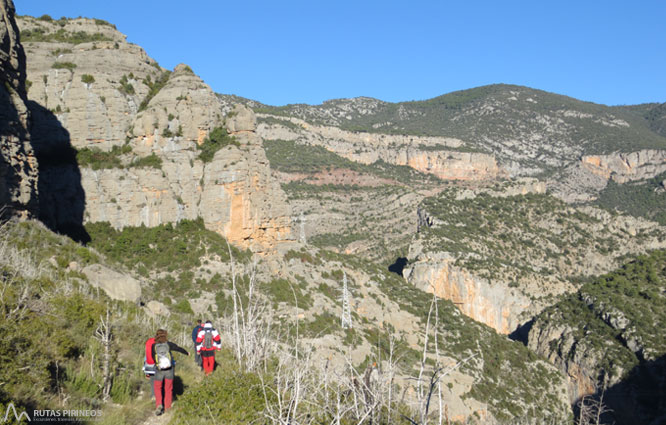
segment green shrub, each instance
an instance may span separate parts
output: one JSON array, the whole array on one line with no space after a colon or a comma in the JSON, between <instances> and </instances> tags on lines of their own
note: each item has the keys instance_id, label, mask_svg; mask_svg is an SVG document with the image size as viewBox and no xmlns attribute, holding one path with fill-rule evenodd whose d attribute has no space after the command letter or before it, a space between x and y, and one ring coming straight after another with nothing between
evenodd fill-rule
<instances>
[{"instance_id":1,"label":"green shrub","mask_svg":"<svg viewBox=\"0 0 666 425\"><path fill-rule=\"evenodd\" d=\"M154 82L149 75L143 80L143 83L148 86L149 90L148 94L146 96L142 101L139 107L138 111L142 111L146 109L151 99L165 86L168 81L172 72L166 71L159 76Z\"/></svg>"},{"instance_id":2,"label":"green shrub","mask_svg":"<svg viewBox=\"0 0 666 425\"><path fill-rule=\"evenodd\" d=\"M605 189L600 193L599 197L595 203L601 207L613 211L618 210L636 217L643 217L657 222L662 225L666 225L666 193L661 189L661 184L666 178L666 172L647 180L638 182L621 184L616 183L611 179Z\"/></svg>"},{"instance_id":3,"label":"green shrub","mask_svg":"<svg viewBox=\"0 0 666 425\"><path fill-rule=\"evenodd\" d=\"M313 303L310 293L304 292L298 284L279 278L263 284L262 287L268 297L273 300L274 303L278 303L282 302L294 306L298 305L299 308L304 309L308 309Z\"/></svg>"},{"instance_id":4,"label":"green shrub","mask_svg":"<svg viewBox=\"0 0 666 425\"><path fill-rule=\"evenodd\" d=\"M94 170L117 168L122 168L122 164L119 157L119 152L117 151L106 152L96 147L90 148L82 148L77 151L76 156L77 163L81 167L90 168Z\"/></svg>"},{"instance_id":5,"label":"green shrub","mask_svg":"<svg viewBox=\"0 0 666 425\"><path fill-rule=\"evenodd\" d=\"M130 167L137 168L147 168L145 167L154 168L160 170L162 169L162 159L155 154L156 153L151 153L151 155L143 157L137 159L131 163Z\"/></svg>"},{"instance_id":6,"label":"green shrub","mask_svg":"<svg viewBox=\"0 0 666 425\"><path fill-rule=\"evenodd\" d=\"M240 145L236 139L232 136L230 136L226 129L222 127L215 127L210 133L203 143L196 147L201 151L198 158L207 163L213 160L213 158L216 152L224 147L231 145L239 147Z\"/></svg>"},{"instance_id":7,"label":"green shrub","mask_svg":"<svg viewBox=\"0 0 666 425\"><path fill-rule=\"evenodd\" d=\"M73 71L77 66L76 64L69 62L55 62L52 66L52 68L57 69L69 69L67 70Z\"/></svg>"},{"instance_id":8,"label":"green shrub","mask_svg":"<svg viewBox=\"0 0 666 425\"><path fill-rule=\"evenodd\" d=\"M21 32L21 42L57 42L62 43L77 44L89 42L104 41L112 41L112 39L105 35L100 33L88 33L83 31L73 32L66 31L62 28L54 32L47 33L43 28L37 28L30 30L25 30Z\"/></svg>"},{"instance_id":9,"label":"green shrub","mask_svg":"<svg viewBox=\"0 0 666 425\"><path fill-rule=\"evenodd\" d=\"M259 376L253 373L247 373L241 372L235 363L232 354L223 349L216 357L217 367L214 373L195 386L189 387L174 407L174 412L170 424L179 424L183 423L198 424L211 422L232 425L243 425L251 423L261 423L265 403L264 394ZM267 389L269 400L273 398Z\"/></svg>"},{"instance_id":10,"label":"green shrub","mask_svg":"<svg viewBox=\"0 0 666 425\"><path fill-rule=\"evenodd\" d=\"M66 49L58 48L52 51L52 53L53 56L59 56L62 54L71 54L72 52L72 50L70 49Z\"/></svg>"},{"instance_id":11,"label":"green shrub","mask_svg":"<svg viewBox=\"0 0 666 425\"><path fill-rule=\"evenodd\" d=\"M116 29L116 27L115 25L110 23L107 21L100 19L94 19L95 24L99 26L109 26L115 29Z\"/></svg>"},{"instance_id":12,"label":"green shrub","mask_svg":"<svg viewBox=\"0 0 666 425\"><path fill-rule=\"evenodd\" d=\"M86 84L91 84L95 82L95 80L93 76L89 74L83 74L81 77L81 81Z\"/></svg>"},{"instance_id":13,"label":"green shrub","mask_svg":"<svg viewBox=\"0 0 666 425\"><path fill-rule=\"evenodd\" d=\"M123 75L119 81L120 85L118 89L120 91L123 93L130 95L134 95L135 94L135 90L133 86L129 81L127 75Z\"/></svg>"},{"instance_id":14,"label":"green shrub","mask_svg":"<svg viewBox=\"0 0 666 425\"><path fill-rule=\"evenodd\" d=\"M321 263L321 261L310 254L308 252L292 250L289 250L284 256L284 261L288 261L292 259L297 259L304 263L308 263L316 265Z\"/></svg>"},{"instance_id":15,"label":"green shrub","mask_svg":"<svg viewBox=\"0 0 666 425\"><path fill-rule=\"evenodd\" d=\"M181 313L188 314L194 314L194 313L188 300L186 299L182 299L176 303L173 307L174 310Z\"/></svg>"},{"instance_id":16,"label":"green shrub","mask_svg":"<svg viewBox=\"0 0 666 425\"><path fill-rule=\"evenodd\" d=\"M272 169L290 173L312 173L334 169L347 169L361 173L374 175L378 177L397 181L408 184L414 184L421 182L437 181L438 179L432 175L421 173L408 166L400 166L386 163L381 160L369 165L349 160L338 155L320 146L314 146L299 144L293 141L277 140L264 140L263 144Z\"/></svg>"},{"instance_id":17,"label":"green shrub","mask_svg":"<svg viewBox=\"0 0 666 425\"><path fill-rule=\"evenodd\" d=\"M111 260L125 265L132 268L142 265L150 270L186 270L200 266L200 258L206 254L218 256L221 261L228 261L229 257L227 245L225 239L217 233L206 229L201 218L194 221L184 220L176 224L166 224L149 228L143 227L126 227L121 230L114 230L109 223L100 222L87 224L86 229L90 235L91 239L90 245L107 256ZM236 261L244 261L251 257L251 251L241 251L232 246L231 250Z\"/></svg>"}]
</instances>

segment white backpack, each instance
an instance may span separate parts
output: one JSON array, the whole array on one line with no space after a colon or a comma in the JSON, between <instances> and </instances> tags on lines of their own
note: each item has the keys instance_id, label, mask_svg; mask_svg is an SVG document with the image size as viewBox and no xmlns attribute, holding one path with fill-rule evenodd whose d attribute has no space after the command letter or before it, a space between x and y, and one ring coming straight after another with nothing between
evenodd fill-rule
<instances>
[{"instance_id":1,"label":"white backpack","mask_svg":"<svg viewBox=\"0 0 666 425\"><path fill-rule=\"evenodd\" d=\"M159 370L166 370L171 368L172 364L170 351L168 343L156 343L155 346L155 364Z\"/></svg>"}]
</instances>

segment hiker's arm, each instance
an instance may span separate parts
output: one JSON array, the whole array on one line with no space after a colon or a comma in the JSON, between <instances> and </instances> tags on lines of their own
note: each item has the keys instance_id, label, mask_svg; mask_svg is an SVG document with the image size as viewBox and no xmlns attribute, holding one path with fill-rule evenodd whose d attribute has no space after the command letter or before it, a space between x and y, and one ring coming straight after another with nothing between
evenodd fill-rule
<instances>
[{"instance_id":1,"label":"hiker's arm","mask_svg":"<svg viewBox=\"0 0 666 425\"><path fill-rule=\"evenodd\" d=\"M168 343L171 350L176 351L189 356L189 351L188 353L185 349L170 341Z\"/></svg>"}]
</instances>

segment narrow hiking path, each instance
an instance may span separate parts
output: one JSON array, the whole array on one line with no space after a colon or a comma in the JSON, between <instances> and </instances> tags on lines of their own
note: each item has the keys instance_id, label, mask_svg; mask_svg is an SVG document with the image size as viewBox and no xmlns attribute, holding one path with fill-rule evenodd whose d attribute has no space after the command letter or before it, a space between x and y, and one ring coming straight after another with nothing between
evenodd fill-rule
<instances>
[{"instance_id":1,"label":"narrow hiking path","mask_svg":"<svg viewBox=\"0 0 666 425\"><path fill-rule=\"evenodd\" d=\"M159 416L155 416L155 404L150 391L150 387L146 385L144 390L143 397L151 400L150 407L146 409L146 415L144 420L136 425L166 425L171 421L173 414L173 408L178 405L178 400L188 389L197 385L204 379L204 374L195 364L191 362L191 358L183 358L178 364L175 372L174 387L174 399L172 409Z\"/></svg>"},{"instance_id":2,"label":"narrow hiking path","mask_svg":"<svg viewBox=\"0 0 666 425\"><path fill-rule=\"evenodd\" d=\"M172 414L171 410L159 416L155 416L154 413L145 420L142 424L143 425L165 425L169 423L171 419L172 415Z\"/></svg>"}]
</instances>

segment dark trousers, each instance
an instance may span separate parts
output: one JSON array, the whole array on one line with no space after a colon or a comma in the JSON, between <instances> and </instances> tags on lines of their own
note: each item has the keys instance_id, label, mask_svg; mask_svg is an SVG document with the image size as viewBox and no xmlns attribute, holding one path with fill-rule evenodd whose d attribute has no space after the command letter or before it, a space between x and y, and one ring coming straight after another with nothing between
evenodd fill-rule
<instances>
[{"instance_id":1,"label":"dark trousers","mask_svg":"<svg viewBox=\"0 0 666 425\"><path fill-rule=\"evenodd\" d=\"M196 364L201 368L202 366L202 360L201 356L197 351L196 349L197 345L198 344L194 343L194 350L195 354L194 359Z\"/></svg>"}]
</instances>

